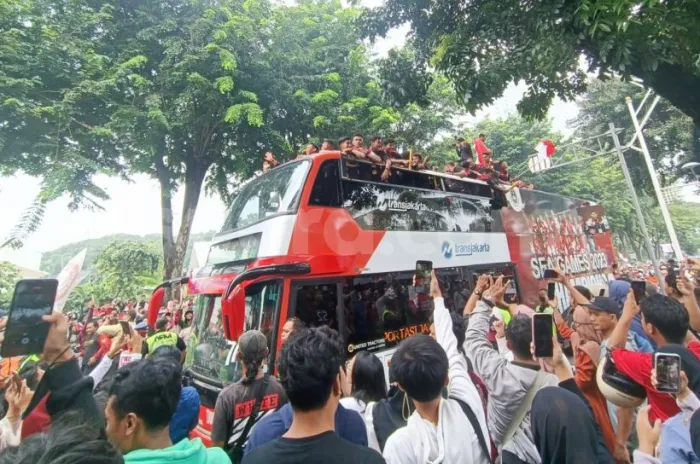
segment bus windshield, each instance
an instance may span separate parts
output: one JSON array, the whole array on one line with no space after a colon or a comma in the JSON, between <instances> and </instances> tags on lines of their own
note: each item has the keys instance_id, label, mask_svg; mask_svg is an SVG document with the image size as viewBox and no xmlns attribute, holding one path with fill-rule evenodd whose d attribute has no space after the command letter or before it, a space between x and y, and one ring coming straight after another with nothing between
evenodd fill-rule
<instances>
[{"instance_id":1,"label":"bus windshield","mask_svg":"<svg viewBox=\"0 0 700 464\"><path fill-rule=\"evenodd\" d=\"M311 163L309 159L281 166L249 182L237 195L231 206L227 217L221 232L226 232L246 227L272 216L291 213L296 211L304 182Z\"/></svg>"},{"instance_id":2,"label":"bus windshield","mask_svg":"<svg viewBox=\"0 0 700 464\"><path fill-rule=\"evenodd\" d=\"M217 295L199 295L195 310L195 329L186 341L188 348L185 367L197 374L220 382L224 385L240 380L242 373L240 362L235 359L236 349L236 343L225 339L221 309L221 297ZM268 347L272 353L273 330L275 317L280 303L281 284L278 280L252 285L246 289L245 306L245 321L244 330L260 330L266 337L268 341Z\"/></svg>"},{"instance_id":3,"label":"bus windshield","mask_svg":"<svg viewBox=\"0 0 700 464\"><path fill-rule=\"evenodd\" d=\"M194 330L186 341L188 348L184 367L190 369L195 373L210 378L218 380L225 384L229 383L238 379L240 375L233 366L229 369L226 364L233 344L225 339L221 309L221 298L217 295L201 295L197 298L195 310Z\"/></svg>"}]
</instances>

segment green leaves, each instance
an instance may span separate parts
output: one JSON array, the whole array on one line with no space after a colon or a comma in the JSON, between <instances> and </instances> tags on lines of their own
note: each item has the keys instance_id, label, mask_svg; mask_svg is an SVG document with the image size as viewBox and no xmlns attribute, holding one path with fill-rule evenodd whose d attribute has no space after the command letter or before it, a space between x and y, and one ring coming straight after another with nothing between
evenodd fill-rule
<instances>
[{"instance_id":1,"label":"green leaves","mask_svg":"<svg viewBox=\"0 0 700 464\"><path fill-rule=\"evenodd\" d=\"M229 76L224 76L216 79L215 85L218 90L222 93L227 93L233 90L234 86L233 79Z\"/></svg>"},{"instance_id":2,"label":"green leaves","mask_svg":"<svg viewBox=\"0 0 700 464\"><path fill-rule=\"evenodd\" d=\"M263 123L263 112L259 105L252 103L246 103L244 104L237 104L229 107L224 118L226 122L235 125L239 124L245 115L248 125L252 127L260 127Z\"/></svg>"}]
</instances>

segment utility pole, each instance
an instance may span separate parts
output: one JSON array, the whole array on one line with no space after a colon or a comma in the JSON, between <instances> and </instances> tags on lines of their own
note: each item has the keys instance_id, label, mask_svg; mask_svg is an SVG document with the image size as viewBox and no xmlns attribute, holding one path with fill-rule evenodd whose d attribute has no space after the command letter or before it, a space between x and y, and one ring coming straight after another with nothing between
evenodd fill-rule
<instances>
[{"instance_id":1,"label":"utility pole","mask_svg":"<svg viewBox=\"0 0 700 464\"><path fill-rule=\"evenodd\" d=\"M680 262L683 260L683 255L661 188L642 132L642 127L660 99L659 95L655 97L641 124L636 116L651 92L648 91L639 108L635 109L630 97L626 97L626 102L636 133L628 146L633 149L642 153L647 166L652 183L671 242L677 261ZM639 148L633 145L636 138L639 140Z\"/></svg>"},{"instance_id":2,"label":"utility pole","mask_svg":"<svg viewBox=\"0 0 700 464\"><path fill-rule=\"evenodd\" d=\"M639 201L636 192L624 155L623 149L618 138L615 127L613 123L609 123L609 126L615 149L617 151L621 166L634 206L647 251L654 266L656 275L659 280L658 288L661 293L665 295L665 288L661 279L661 275L659 263L653 249Z\"/></svg>"}]
</instances>

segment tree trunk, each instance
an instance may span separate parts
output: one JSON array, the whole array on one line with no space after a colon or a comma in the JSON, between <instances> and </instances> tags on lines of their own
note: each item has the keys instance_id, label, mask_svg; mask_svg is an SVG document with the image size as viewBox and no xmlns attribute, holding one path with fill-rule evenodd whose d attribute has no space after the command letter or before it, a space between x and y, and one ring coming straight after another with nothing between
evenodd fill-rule
<instances>
[{"instance_id":1,"label":"tree trunk","mask_svg":"<svg viewBox=\"0 0 700 464\"><path fill-rule=\"evenodd\" d=\"M185 189L182 213L182 217L179 230L172 257L172 270L174 278L182 275L184 263L192 226L201 192L202 186L208 167L196 162L187 165L185 176Z\"/></svg>"},{"instance_id":2,"label":"tree trunk","mask_svg":"<svg viewBox=\"0 0 700 464\"><path fill-rule=\"evenodd\" d=\"M157 156L155 161L156 171L161 190L162 235L163 254L164 262L164 271L163 280L169 280L173 278L174 270L174 265L173 258L175 255L175 245L173 233L172 189L170 172L164 164L161 156Z\"/></svg>"}]
</instances>

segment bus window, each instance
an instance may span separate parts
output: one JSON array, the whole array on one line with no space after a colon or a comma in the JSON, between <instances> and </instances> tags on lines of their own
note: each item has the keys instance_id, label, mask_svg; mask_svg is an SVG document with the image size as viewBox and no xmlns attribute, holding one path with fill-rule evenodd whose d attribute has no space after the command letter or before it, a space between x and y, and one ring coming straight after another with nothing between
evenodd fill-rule
<instances>
[{"instance_id":1,"label":"bus window","mask_svg":"<svg viewBox=\"0 0 700 464\"><path fill-rule=\"evenodd\" d=\"M328 283L326 284L300 284L295 288L296 292L296 300L293 315L297 317L310 327L317 327L325 325L339 332L338 310L338 292L336 283Z\"/></svg>"},{"instance_id":2,"label":"bus window","mask_svg":"<svg viewBox=\"0 0 700 464\"><path fill-rule=\"evenodd\" d=\"M327 160L320 167L313 187L310 195L309 204L314 206L341 207L341 202L339 188L339 169L337 160Z\"/></svg>"},{"instance_id":3,"label":"bus window","mask_svg":"<svg viewBox=\"0 0 700 464\"><path fill-rule=\"evenodd\" d=\"M453 193L359 182L350 180L343 180L343 205L363 229L374 230L421 231L434 232L497 232L490 208L490 200L486 198L459 196Z\"/></svg>"},{"instance_id":4,"label":"bus window","mask_svg":"<svg viewBox=\"0 0 700 464\"><path fill-rule=\"evenodd\" d=\"M272 354L273 348L272 342L275 316L280 299L281 286L279 281L267 282L256 284L246 288L246 294L245 299L246 303L245 322L244 330L259 330L266 336L269 350Z\"/></svg>"}]
</instances>

